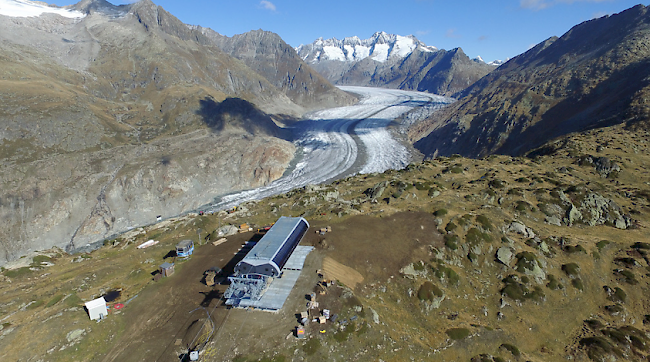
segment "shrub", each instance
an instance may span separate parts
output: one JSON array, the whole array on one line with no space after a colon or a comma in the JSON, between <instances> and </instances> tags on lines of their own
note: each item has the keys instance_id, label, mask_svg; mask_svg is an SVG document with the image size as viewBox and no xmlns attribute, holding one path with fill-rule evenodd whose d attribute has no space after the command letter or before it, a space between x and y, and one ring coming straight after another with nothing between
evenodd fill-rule
<instances>
[{"instance_id":1,"label":"shrub","mask_svg":"<svg viewBox=\"0 0 650 362\"><path fill-rule=\"evenodd\" d=\"M604 327L604 324L597 320L593 320L589 319L584 321L586 325L590 328L594 330L596 330L600 329Z\"/></svg>"},{"instance_id":2,"label":"shrub","mask_svg":"<svg viewBox=\"0 0 650 362\"><path fill-rule=\"evenodd\" d=\"M442 297L444 294L442 290L429 281L425 281L420 287L417 293L418 299L425 301L433 301L437 297Z\"/></svg>"},{"instance_id":3,"label":"shrub","mask_svg":"<svg viewBox=\"0 0 650 362\"><path fill-rule=\"evenodd\" d=\"M580 340L580 345L587 348L587 354L590 359L596 361L600 361L605 360L606 355L615 354L616 356L623 357L622 353L619 349L615 347L603 337L588 337Z\"/></svg>"},{"instance_id":4,"label":"shrub","mask_svg":"<svg viewBox=\"0 0 650 362\"><path fill-rule=\"evenodd\" d=\"M616 269L615 271L614 269L614 274L620 277L622 277L623 281L629 284L634 285L638 284L638 280L636 279L635 275L632 271L624 269Z\"/></svg>"},{"instance_id":5,"label":"shrub","mask_svg":"<svg viewBox=\"0 0 650 362\"><path fill-rule=\"evenodd\" d=\"M571 284L577 289L581 291L585 290L584 289L584 286L582 281L580 278L576 278L571 281Z\"/></svg>"},{"instance_id":6,"label":"shrub","mask_svg":"<svg viewBox=\"0 0 650 362\"><path fill-rule=\"evenodd\" d=\"M433 214L434 216L439 217L445 216L448 212L448 210L444 209L438 209L440 210L436 210Z\"/></svg>"},{"instance_id":7,"label":"shrub","mask_svg":"<svg viewBox=\"0 0 650 362\"><path fill-rule=\"evenodd\" d=\"M44 255L38 255L33 258L33 263L38 264L45 263L43 262L48 262L52 261L52 258L48 256Z\"/></svg>"},{"instance_id":8,"label":"shrub","mask_svg":"<svg viewBox=\"0 0 650 362\"><path fill-rule=\"evenodd\" d=\"M582 252L586 254L588 252L580 245L576 245L574 246L568 245L563 249L568 253L573 253Z\"/></svg>"},{"instance_id":9,"label":"shrub","mask_svg":"<svg viewBox=\"0 0 650 362\"><path fill-rule=\"evenodd\" d=\"M531 252L524 251L519 253L514 256L517 258L516 269L518 272L523 273L527 270L529 271L533 271L538 262L535 255Z\"/></svg>"},{"instance_id":10,"label":"shrub","mask_svg":"<svg viewBox=\"0 0 650 362\"><path fill-rule=\"evenodd\" d=\"M455 285L459 283L460 277L454 270L440 263L434 271L435 276L441 280L446 279L447 283L451 285Z\"/></svg>"},{"instance_id":11,"label":"shrub","mask_svg":"<svg viewBox=\"0 0 650 362\"><path fill-rule=\"evenodd\" d=\"M580 269L579 265L575 263L569 263L568 264L564 264L561 268L568 276L573 278L578 276Z\"/></svg>"},{"instance_id":12,"label":"shrub","mask_svg":"<svg viewBox=\"0 0 650 362\"><path fill-rule=\"evenodd\" d=\"M500 347L505 349L510 352L513 356L518 357L521 355L521 354L518 348L515 346L511 344L503 343Z\"/></svg>"},{"instance_id":13,"label":"shrub","mask_svg":"<svg viewBox=\"0 0 650 362\"><path fill-rule=\"evenodd\" d=\"M506 182L503 181L498 179L492 179L494 180L490 180L488 184L489 187L497 189L501 189L505 187L506 186Z\"/></svg>"},{"instance_id":14,"label":"shrub","mask_svg":"<svg viewBox=\"0 0 650 362\"><path fill-rule=\"evenodd\" d=\"M476 221L481 225L484 230L492 231L494 228L494 227L488 218L484 215L479 215L476 217Z\"/></svg>"},{"instance_id":15,"label":"shrub","mask_svg":"<svg viewBox=\"0 0 650 362\"><path fill-rule=\"evenodd\" d=\"M602 240L598 242L597 241L596 245L600 252L602 249L611 243L609 240Z\"/></svg>"},{"instance_id":16,"label":"shrub","mask_svg":"<svg viewBox=\"0 0 650 362\"><path fill-rule=\"evenodd\" d=\"M445 229L445 231L450 232L452 232L457 229L457 225L453 222L450 221L446 226Z\"/></svg>"},{"instance_id":17,"label":"shrub","mask_svg":"<svg viewBox=\"0 0 650 362\"><path fill-rule=\"evenodd\" d=\"M425 266L424 262L420 261L415 263L414 262L413 266L416 271L423 271L425 270Z\"/></svg>"},{"instance_id":18,"label":"shrub","mask_svg":"<svg viewBox=\"0 0 650 362\"><path fill-rule=\"evenodd\" d=\"M632 248L637 249L643 249L650 250L650 243L642 242L635 242L632 246Z\"/></svg>"},{"instance_id":19,"label":"shrub","mask_svg":"<svg viewBox=\"0 0 650 362\"><path fill-rule=\"evenodd\" d=\"M625 291L618 287L616 287L614 293L611 298L611 300L615 302L619 302L623 303L626 302L627 296L627 295L625 292Z\"/></svg>"},{"instance_id":20,"label":"shrub","mask_svg":"<svg viewBox=\"0 0 650 362\"><path fill-rule=\"evenodd\" d=\"M546 285L549 289L554 290L562 289L563 287L558 281L556 277L554 275L548 274L547 277L548 282Z\"/></svg>"},{"instance_id":21,"label":"shrub","mask_svg":"<svg viewBox=\"0 0 650 362\"><path fill-rule=\"evenodd\" d=\"M530 182L528 178L524 177L521 177L514 180L517 182L522 183L526 183Z\"/></svg>"},{"instance_id":22,"label":"shrub","mask_svg":"<svg viewBox=\"0 0 650 362\"><path fill-rule=\"evenodd\" d=\"M456 235L450 234L446 234L444 237L445 242L445 246L452 250L456 250L458 249L458 245L459 237Z\"/></svg>"},{"instance_id":23,"label":"shrub","mask_svg":"<svg viewBox=\"0 0 650 362\"><path fill-rule=\"evenodd\" d=\"M469 229L466 235L466 241L471 244L476 244L484 242L490 242L492 241L492 237L488 234L480 231L480 230L476 228L473 228Z\"/></svg>"},{"instance_id":24,"label":"shrub","mask_svg":"<svg viewBox=\"0 0 650 362\"><path fill-rule=\"evenodd\" d=\"M469 329L465 328L452 328L447 330L446 331L447 336L448 335L450 339L455 340L460 340L465 338L469 336L471 334L470 333Z\"/></svg>"}]
</instances>

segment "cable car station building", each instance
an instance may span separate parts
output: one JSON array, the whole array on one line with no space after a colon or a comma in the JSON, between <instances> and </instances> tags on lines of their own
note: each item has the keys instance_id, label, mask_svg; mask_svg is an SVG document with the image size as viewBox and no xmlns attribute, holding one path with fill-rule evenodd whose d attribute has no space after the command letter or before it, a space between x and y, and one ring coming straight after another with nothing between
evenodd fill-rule
<instances>
[{"instance_id":1,"label":"cable car station building","mask_svg":"<svg viewBox=\"0 0 650 362\"><path fill-rule=\"evenodd\" d=\"M273 226L234 268L234 275L228 278L231 283L225 294L226 304L236 307L253 307L270 311L279 311L287 298L299 276L307 255L314 247L298 245L308 230L310 225L303 217L281 217Z\"/></svg>"}]
</instances>

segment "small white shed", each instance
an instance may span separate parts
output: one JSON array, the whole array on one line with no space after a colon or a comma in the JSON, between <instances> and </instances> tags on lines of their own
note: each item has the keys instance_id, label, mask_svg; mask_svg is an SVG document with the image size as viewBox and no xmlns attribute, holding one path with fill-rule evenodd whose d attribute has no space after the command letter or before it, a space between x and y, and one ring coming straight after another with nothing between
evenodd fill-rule
<instances>
[{"instance_id":1,"label":"small white shed","mask_svg":"<svg viewBox=\"0 0 650 362\"><path fill-rule=\"evenodd\" d=\"M94 300L85 303L85 305L91 320L95 320L102 319L108 315L108 309L104 297L101 297Z\"/></svg>"}]
</instances>

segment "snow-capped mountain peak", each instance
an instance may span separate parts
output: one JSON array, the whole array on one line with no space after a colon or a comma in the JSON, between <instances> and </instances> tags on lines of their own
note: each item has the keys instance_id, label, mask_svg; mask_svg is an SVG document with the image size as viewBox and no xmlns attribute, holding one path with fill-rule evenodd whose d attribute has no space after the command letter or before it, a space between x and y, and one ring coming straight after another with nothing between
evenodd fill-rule
<instances>
[{"instance_id":1,"label":"snow-capped mountain peak","mask_svg":"<svg viewBox=\"0 0 650 362\"><path fill-rule=\"evenodd\" d=\"M86 15L79 11L62 8L54 6L50 6L42 2L26 0L0 0L0 15L12 17L37 17L45 13L52 13L69 18L82 18Z\"/></svg>"},{"instance_id":2,"label":"snow-capped mountain peak","mask_svg":"<svg viewBox=\"0 0 650 362\"><path fill-rule=\"evenodd\" d=\"M433 52L439 50L435 47L426 45L413 36L403 36L381 32L374 33L370 38L361 40L358 36L347 37L341 40L335 38L327 39L319 38L311 44L301 45L295 49L303 60L312 63L328 60L348 62L356 62L368 58L381 62L385 62L391 59L399 59L407 57L412 53L417 50L424 52Z\"/></svg>"}]
</instances>

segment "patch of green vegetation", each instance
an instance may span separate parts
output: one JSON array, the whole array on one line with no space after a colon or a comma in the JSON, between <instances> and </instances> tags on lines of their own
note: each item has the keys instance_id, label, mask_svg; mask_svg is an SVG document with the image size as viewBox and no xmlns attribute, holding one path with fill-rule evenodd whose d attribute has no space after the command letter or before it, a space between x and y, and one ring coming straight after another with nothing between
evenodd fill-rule
<instances>
[{"instance_id":1,"label":"patch of green vegetation","mask_svg":"<svg viewBox=\"0 0 650 362\"><path fill-rule=\"evenodd\" d=\"M469 336L470 334L470 330L466 328L453 328L446 330L446 332L447 336L448 335L450 339L455 340L460 340L465 338Z\"/></svg>"},{"instance_id":2,"label":"patch of green vegetation","mask_svg":"<svg viewBox=\"0 0 650 362\"><path fill-rule=\"evenodd\" d=\"M648 347L647 343L648 339L645 334L645 333L632 326L624 326L617 328L609 328L601 330L602 333L615 343L620 346L633 347L636 349L643 351L648 351Z\"/></svg>"},{"instance_id":3,"label":"patch of green vegetation","mask_svg":"<svg viewBox=\"0 0 650 362\"><path fill-rule=\"evenodd\" d=\"M576 278L571 281L572 286L573 286L577 289L581 291L585 290L584 289L584 286L582 281L580 278Z\"/></svg>"},{"instance_id":4,"label":"patch of green vegetation","mask_svg":"<svg viewBox=\"0 0 650 362\"><path fill-rule=\"evenodd\" d=\"M32 270L28 267L23 267L19 268L13 269L8 269L4 271L4 275L7 277L12 278L18 278L23 277L32 273Z\"/></svg>"},{"instance_id":5,"label":"patch of green vegetation","mask_svg":"<svg viewBox=\"0 0 650 362\"><path fill-rule=\"evenodd\" d=\"M522 183L527 183L531 181L527 178L525 177L521 177L514 180L517 182Z\"/></svg>"},{"instance_id":6,"label":"patch of green vegetation","mask_svg":"<svg viewBox=\"0 0 650 362\"><path fill-rule=\"evenodd\" d=\"M450 232L452 232L457 229L458 226L453 222L451 221L446 225L445 230L445 231Z\"/></svg>"},{"instance_id":7,"label":"patch of green vegetation","mask_svg":"<svg viewBox=\"0 0 650 362\"><path fill-rule=\"evenodd\" d=\"M622 258L618 258L614 259L614 262L620 265L630 268L638 265L636 259L629 257L624 257Z\"/></svg>"},{"instance_id":8,"label":"patch of green vegetation","mask_svg":"<svg viewBox=\"0 0 650 362\"><path fill-rule=\"evenodd\" d=\"M476 217L476 221L481 225L484 230L490 231L494 230L494 226L493 225L490 221L488 217L484 215L479 215Z\"/></svg>"},{"instance_id":9,"label":"patch of green vegetation","mask_svg":"<svg viewBox=\"0 0 650 362\"><path fill-rule=\"evenodd\" d=\"M589 319L584 321L584 323L590 328L594 330L596 330L600 329L604 327L604 324L597 320Z\"/></svg>"},{"instance_id":10,"label":"patch of green vegetation","mask_svg":"<svg viewBox=\"0 0 650 362\"><path fill-rule=\"evenodd\" d=\"M78 307L82 305L83 304L83 300L75 293L73 293L65 299L65 304L69 307Z\"/></svg>"},{"instance_id":11,"label":"patch of green vegetation","mask_svg":"<svg viewBox=\"0 0 650 362\"><path fill-rule=\"evenodd\" d=\"M624 311L626 309L620 304L617 304L613 305L608 305L603 308L610 314L613 315L615 315Z\"/></svg>"},{"instance_id":12,"label":"patch of green vegetation","mask_svg":"<svg viewBox=\"0 0 650 362\"><path fill-rule=\"evenodd\" d=\"M505 349L510 352L513 356L518 357L521 355L521 354L518 348L515 346L511 344L503 343L500 347Z\"/></svg>"},{"instance_id":13,"label":"patch of green vegetation","mask_svg":"<svg viewBox=\"0 0 650 362\"><path fill-rule=\"evenodd\" d=\"M581 252L586 254L587 252L585 248L580 245L574 245L576 246L570 245L568 245L564 247L564 251L568 253L576 253Z\"/></svg>"},{"instance_id":14,"label":"patch of green vegetation","mask_svg":"<svg viewBox=\"0 0 650 362\"><path fill-rule=\"evenodd\" d=\"M57 294L49 301L48 302L45 307L48 308L54 305L60 301L64 296L61 294Z\"/></svg>"},{"instance_id":15,"label":"patch of green vegetation","mask_svg":"<svg viewBox=\"0 0 650 362\"><path fill-rule=\"evenodd\" d=\"M432 267L435 276L441 280L445 280L450 285L457 285L460 281L460 277L453 269L446 266L441 262L438 263L437 267Z\"/></svg>"},{"instance_id":16,"label":"patch of green vegetation","mask_svg":"<svg viewBox=\"0 0 650 362\"><path fill-rule=\"evenodd\" d=\"M418 290L417 295L419 300L424 301L433 301L436 297L440 298L444 295L443 291L435 285L429 281L427 281L422 284Z\"/></svg>"},{"instance_id":17,"label":"patch of green vegetation","mask_svg":"<svg viewBox=\"0 0 650 362\"><path fill-rule=\"evenodd\" d=\"M564 288L562 284L560 284L556 277L554 275L550 274L548 274L547 277L548 282L546 285L549 289L554 290L562 289Z\"/></svg>"},{"instance_id":18,"label":"patch of green vegetation","mask_svg":"<svg viewBox=\"0 0 650 362\"><path fill-rule=\"evenodd\" d=\"M448 211L447 209L439 209L434 212L433 211L433 215L437 217L441 217L447 215Z\"/></svg>"},{"instance_id":19,"label":"patch of green vegetation","mask_svg":"<svg viewBox=\"0 0 650 362\"><path fill-rule=\"evenodd\" d=\"M333 335L333 337L338 343L344 342L348 340L350 334L356 330L356 324L353 322L349 324L342 330L340 330Z\"/></svg>"},{"instance_id":20,"label":"patch of green vegetation","mask_svg":"<svg viewBox=\"0 0 650 362\"><path fill-rule=\"evenodd\" d=\"M523 301L529 299L542 302L545 299L545 295L543 291L539 286L535 286L532 291L527 287L524 284L520 283L520 279L515 275L510 275L502 280L505 285L501 290L501 294L505 295L511 299L519 301Z\"/></svg>"},{"instance_id":21,"label":"patch of green vegetation","mask_svg":"<svg viewBox=\"0 0 650 362\"><path fill-rule=\"evenodd\" d=\"M638 280L637 280L635 275L632 271L625 269L614 269L614 274L622 278L624 282L628 283L629 284L634 285L638 284Z\"/></svg>"},{"instance_id":22,"label":"patch of green vegetation","mask_svg":"<svg viewBox=\"0 0 650 362\"><path fill-rule=\"evenodd\" d=\"M590 337L581 339L579 343L581 346L586 347L588 356L591 360L596 361L602 361L606 360L606 357L613 354L619 357L623 356L622 352L603 337L595 336L597 337Z\"/></svg>"},{"instance_id":23,"label":"patch of green vegetation","mask_svg":"<svg viewBox=\"0 0 650 362\"><path fill-rule=\"evenodd\" d=\"M650 243L642 242L635 242L631 247L638 250L641 249L646 250L650 250Z\"/></svg>"},{"instance_id":24,"label":"patch of green vegetation","mask_svg":"<svg viewBox=\"0 0 650 362\"><path fill-rule=\"evenodd\" d=\"M433 183L428 181L426 182L417 182L413 183L413 185L417 190L422 191L428 190L432 187Z\"/></svg>"},{"instance_id":25,"label":"patch of green vegetation","mask_svg":"<svg viewBox=\"0 0 650 362\"><path fill-rule=\"evenodd\" d=\"M302 348L306 355L310 356L315 354L321 346L321 341L317 338L310 338L302 347Z\"/></svg>"},{"instance_id":26,"label":"patch of green vegetation","mask_svg":"<svg viewBox=\"0 0 650 362\"><path fill-rule=\"evenodd\" d=\"M534 270L536 265L538 267L538 262L536 256L532 252L524 251L519 253L515 256L517 260L516 265L516 270L521 273L525 273L527 270L530 271Z\"/></svg>"},{"instance_id":27,"label":"patch of green vegetation","mask_svg":"<svg viewBox=\"0 0 650 362\"><path fill-rule=\"evenodd\" d=\"M444 237L445 242L445 246L452 250L457 250L458 248L458 244L459 238L457 235L451 234L446 234Z\"/></svg>"},{"instance_id":28,"label":"patch of green vegetation","mask_svg":"<svg viewBox=\"0 0 650 362\"><path fill-rule=\"evenodd\" d=\"M515 209L520 212L527 212L529 211L534 212L535 210L534 206L531 204L525 201L520 200L516 202L516 204Z\"/></svg>"},{"instance_id":29,"label":"patch of green vegetation","mask_svg":"<svg viewBox=\"0 0 650 362\"><path fill-rule=\"evenodd\" d=\"M616 287L614 291L614 293L611 297L612 302L616 302L625 303L627 299L627 295L625 291L619 287Z\"/></svg>"},{"instance_id":30,"label":"patch of green vegetation","mask_svg":"<svg viewBox=\"0 0 650 362\"><path fill-rule=\"evenodd\" d=\"M41 264L47 262L51 262L52 260L52 258L48 256L44 255L38 255L33 258L33 263L37 264Z\"/></svg>"},{"instance_id":31,"label":"patch of green vegetation","mask_svg":"<svg viewBox=\"0 0 650 362\"><path fill-rule=\"evenodd\" d=\"M578 276L579 274L580 268L578 264L574 263L570 263L562 265L561 269L570 277L574 278Z\"/></svg>"},{"instance_id":32,"label":"patch of green vegetation","mask_svg":"<svg viewBox=\"0 0 650 362\"><path fill-rule=\"evenodd\" d=\"M502 189L506 186L506 182L499 179L493 179L489 181L488 186L495 189Z\"/></svg>"},{"instance_id":33,"label":"patch of green vegetation","mask_svg":"<svg viewBox=\"0 0 650 362\"><path fill-rule=\"evenodd\" d=\"M416 271L423 271L425 270L425 266L424 262L420 261L415 263L414 262L413 266Z\"/></svg>"},{"instance_id":34,"label":"patch of green vegetation","mask_svg":"<svg viewBox=\"0 0 650 362\"><path fill-rule=\"evenodd\" d=\"M492 240L492 236L487 233L481 232L479 229L475 228L470 228L467 233L466 236L466 241L470 244L478 244L484 242L491 242Z\"/></svg>"},{"instance_id":35,"label":"patch of green vegetation","mask_svg":"<svg viewBox=\"0 0 650 362\"><path fill-rule=\"evenodd\" d=\"M598 242L597 241L596 245L599 251L603 251L601 250L607 246L607 245L611 244L611 241L607 240L602 240Z\"/></svg>"},{"instance_id":36,"label":"patch of green vegetation","mask_svg":"<svg viewBox=\"0 0 650 362\"><path fill-rule=\"evenodd\" d=\"M27 306L27 309L32 310L37 308L45 304L46 303L42 300L37 300Z\"/></svg>"},{"instance_id":37,"label":"patch of green vegetation","mask_svg":"<svg viewBox=\"0 0 650 362\"><path fill-rule=\"evenodd\" d=\"M524 193L522 189L520 188L512 188L507 191L508 196L509 195L520 196L524 196Z\"/></svg>"}]
</instances>

